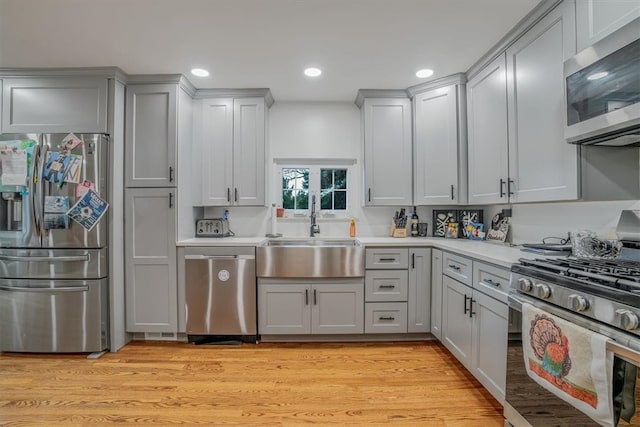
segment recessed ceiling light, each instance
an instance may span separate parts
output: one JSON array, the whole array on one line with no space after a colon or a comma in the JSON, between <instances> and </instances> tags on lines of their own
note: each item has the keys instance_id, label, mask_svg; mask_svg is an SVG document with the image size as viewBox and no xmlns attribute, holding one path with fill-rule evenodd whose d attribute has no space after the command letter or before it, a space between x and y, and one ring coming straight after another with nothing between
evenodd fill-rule
<instances>
[{"instance_id":1,"label":"recessed ceiling light","mask_svg":"<svg viewBox=\"0 0 640 427\"><path fill-rule=\"evenodd\" d=\"M191 72L194 76L201 77L208 77L210 73L206 69L198 68L193 68L191 71Z\"/></svg>"},{"instance_id":2,"label":"recessed ceiling light","mask_svg":"<svg viewBox=\"0 0 640 427\"><path fill-rule=\"evenodd\" d=\"M588 80L597 80L605 77L608 76L609 73L606 71L602 71L604 72L597 72L592 74L587 77Z\"/></svg>"},{"instance_id":3,"label":"recessed ceiling light","mask_svg":"<svg viewBox=\"0 0 640 427\"><path fill-rule=\"evenodd\" d=\"M434 73L435 72L431 69L421 69L416 72L416 76L419 78L427 78L433 75Z\"/></svg>"},{"instance_id":4,"label":"recessed ceiling light","mask_svg":"<svg viewBox=\"0 0 640 427\"><path fill-rule=\"evenodd\" d=\"M305 69L304 72L305 75L311 77L317 77L321 75L323 71L318 68L311 67Z\"/></svg>"}]
</instances>

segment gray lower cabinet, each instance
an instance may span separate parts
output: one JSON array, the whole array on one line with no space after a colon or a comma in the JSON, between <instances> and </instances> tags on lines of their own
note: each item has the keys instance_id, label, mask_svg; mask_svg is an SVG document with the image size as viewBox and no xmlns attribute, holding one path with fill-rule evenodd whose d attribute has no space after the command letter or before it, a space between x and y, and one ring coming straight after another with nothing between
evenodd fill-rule
<instances>
[{"instance_id":1,"label":"gray lower cabinet","mask_svg":"<svg viewBox=\"0 0 640 427\"><path fill-rule=\"evenodd\" d=\"M336 334L360 334L364 332L364 287L361 279L355 280L328 281L280 280L260 280L258 286L258 332L262 335Z\"/></svg>"},{"instance_id":2,"label":"gray lower cabinet","mask_svg":"<svg viewBox=\"0 0 640 427\"><path fill-rule=\"evenodd\" d=\"M165 188L125 189L125 235L125 272L126 328L127 332L177 332L178 325L177 316L177 274L176 249L175 189Z\"/></svg>"},{"instance_id":3,"label":"gray lower cabinet","mask_svg":"<svg viewBox=\"0 0 640 427\"><path fill-rule=\"evenodd\" d=\"M504 403L504 392L506 377L506 362L508 323L508 310L506 288L509 275L508 270L473 260L473 279L472 287L449 276L446 272L442 277L442 321L441 340L445 346L478 380L500 403Z\"/></svg>"},{"instance_id":4,"label":"gray lower cabinet","mask_svg":"<svg viewBox=\"0 0 640 427\"><path fill-rule=\"evenodd\" d=\"M426 333L430 331L431 319L431 248L367 248L365 255L365 333Z\"/></svg>"},{"instance_id":5,"label":"gray lower cabinet","mask_svg":"<svg viewBox=\"0 0 640 427\"><path fill-rule=\"evenodd\" d=\"M431 333L440 340L442 340L442 300L443 287L442 266L442 250L432 249L431 264Z\"/></svg>"},{"instance_id":6,"label":"gray lower cabinet","mask_svg":"<svg viewBox=\"0 0 640 427\"><path fill-rule=\"evenodd\" d=\"M65 77L18 78L5 78L2 82L2 133L63 133L72 131L79 133L107 133L108 95L108 78L69 76Z\"/></svg>"}]
</instances>

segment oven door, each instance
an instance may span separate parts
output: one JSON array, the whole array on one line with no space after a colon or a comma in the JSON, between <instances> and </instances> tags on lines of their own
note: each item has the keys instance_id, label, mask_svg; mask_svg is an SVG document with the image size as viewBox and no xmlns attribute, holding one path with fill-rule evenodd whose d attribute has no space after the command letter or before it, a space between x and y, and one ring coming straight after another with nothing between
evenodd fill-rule
<instances>
[{"instance_id":1,"label":"oven door","mask_svg":"<svg viewBox=\"0 0 640 427\"><path fill-rule=\"evenodd\" d=\"M523 295L510 293L509 298L509 324L513 326L509 334L504 412L507 425L519 427L524 426L542 427L599 426L593 420L569 404L560 399L536 383L528 376L524 363L521 328L515 329L516 325L521 325L522 303L526 302L549 313L609 337L613 340L608 347L615 355L640 367L640 339L586 319L567 311ZM635 396L636 414L631 418L631 423L621 420L618 425L625 426L640 426L640 378L637 378Z\"/></svg>"}]
</instances>

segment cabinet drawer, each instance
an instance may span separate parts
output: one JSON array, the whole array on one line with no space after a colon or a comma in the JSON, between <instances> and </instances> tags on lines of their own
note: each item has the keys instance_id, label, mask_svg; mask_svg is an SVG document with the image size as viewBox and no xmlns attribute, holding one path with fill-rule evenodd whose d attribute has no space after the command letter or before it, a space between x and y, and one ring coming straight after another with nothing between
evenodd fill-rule
<instances>
[{"instance_id":1,"label":"cabinet drawer","mask_svg":"<svg viewBox=\"0 0 640 427\"><path fill-rule=\"evenodd\" d=\"M444 252L443 255L443 274L455 279L469 286L472 286L472 260L467 258Z\"/></svg>"},{"instance_id":2,"label":"cabinet drawer","mask_svg":"<svg viewBox=\"0 0 640 427\"><path fill-rule=\"evenodd\" d=\"M401 301L407 301L408 289L408 271L404 270L370 270L365 272L365 301L370 302Z\"/></svg>"},{"instance_id":3,"label":"cabinet drawer","mask_svg":"<svg viewBox=\"0 0 640 427\"><path fill-rule=\"evenodd\" d=\"M510 274L510 271L496 266L475 261L473 264L473 288L477 289L486 294L502 302L507 303Z\"/></svg>"},{"instance_id":4,"label":"cabinet drawer","mask_svg":"<svg viewBox=\"0 0 640 427\"><path fill-rule=\"evenodd\" d=\"M365 303L365 333L407 333L407 303L401 302L397 303Z\"/></svg>"},{"instance_id":5,"label":"cabinet drawer","mask_svg":"<svg viewBox=\"0 0 640 427\"><path fill-rule=\"evenodd\" d=\"M367 269L404 269L408 268L408 249L396 248L374 248L372 249L366 249L366 262L365 264Z\"/></svg>"}]
</instances>

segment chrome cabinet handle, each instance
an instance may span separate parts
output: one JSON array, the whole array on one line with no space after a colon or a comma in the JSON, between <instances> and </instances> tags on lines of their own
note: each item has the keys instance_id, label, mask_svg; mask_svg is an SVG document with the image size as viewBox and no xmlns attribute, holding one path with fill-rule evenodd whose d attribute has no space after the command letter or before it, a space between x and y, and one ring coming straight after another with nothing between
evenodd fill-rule
<instances>
[{"instance_id":1,"label":"chrome cabinet handle","mask_svg":"<svg viewBox=\"0 0 640 427\"><path fill-rule=\"evenodd\" d=\"M497 282L495 282L491 279L485 279L480 283L485 283L496 287L500 287L501 285L501 283Z\"/></svg>"}]
</instances>

